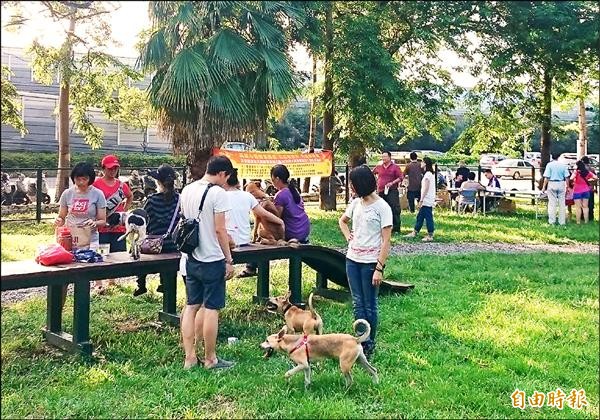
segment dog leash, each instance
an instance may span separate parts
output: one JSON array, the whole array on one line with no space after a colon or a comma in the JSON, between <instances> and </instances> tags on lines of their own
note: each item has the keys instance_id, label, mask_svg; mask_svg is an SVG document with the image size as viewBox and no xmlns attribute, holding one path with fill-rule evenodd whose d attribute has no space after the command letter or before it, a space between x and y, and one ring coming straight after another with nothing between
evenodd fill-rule
<instances>
[{"instance_id":1,"label":"dog leash","mask_svg":"<svg viewBox=\"0 0 600 420\"><path fill-rule=\"evenodd\" d=\"M307 359L307 363L310 363L309 349L308 342L308 335L306 334L305 333L303 337L289 353L290 355L294 352L299 349L303 346L305 346L305 350Z\"/></svg>"}]
</instances>

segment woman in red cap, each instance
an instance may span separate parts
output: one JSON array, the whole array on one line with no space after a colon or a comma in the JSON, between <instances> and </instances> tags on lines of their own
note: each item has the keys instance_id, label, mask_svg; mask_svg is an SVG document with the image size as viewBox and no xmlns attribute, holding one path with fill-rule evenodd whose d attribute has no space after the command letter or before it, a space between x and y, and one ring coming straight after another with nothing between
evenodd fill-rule
<instances>
[{"instance_id":1,"label":"woman in red cap","mask_svg":"<svg viewBox=\"0 0 600 420\"><path fill-rule=\"evenodd\" d=\"M107 202L106 211L107 218L115 212L124 212L128 210L131 205L133 197L131 190L127 184L120 181L118 177L120 165L118 158L114 155L106 155L101 162L103 177L96 179L93 185L104 193ZM110 252L115 252L126 251L126 241L117 241L118 238L125 233L126 229L122 224L115 226L104 226L99 228L99 242L102 244L110 244ZM100 291L103 291L103 281L97 281L94 287ZM108 286L114 284L114 280L108 280Z\"/></svg>"}]
</instances>

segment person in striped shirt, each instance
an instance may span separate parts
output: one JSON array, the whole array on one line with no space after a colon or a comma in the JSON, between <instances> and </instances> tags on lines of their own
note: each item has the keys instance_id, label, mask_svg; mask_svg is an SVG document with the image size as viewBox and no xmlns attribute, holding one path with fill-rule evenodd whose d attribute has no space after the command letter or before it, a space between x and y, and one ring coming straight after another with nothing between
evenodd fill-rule
<instances>
[{"instance_id":1,"label":"person in striped shirt","mask_svg":"<svg viewBox=\"0 0 600 420\"><path fill-rule=\"evenodd\" d=\"M179 194L175 190L176 173L170 165L162 164L157 170L149 171L148 175L157 180L159 191L148 198L144 206L148 216L147 225L147 234L152 235L163 235L167 233L170 226L175 226L178 221L179 215L175 215L175 219L172 223L174 213L178 211ZM140 275L137 280L138 288L134 291L133 295L138 296L147 292L146 281L146 275ZM176 248L170 234L166 236L163 242L162 253L176 252ZM158 293L163 291L163 278L157 289Z\"/></svg>"}]
</instances>

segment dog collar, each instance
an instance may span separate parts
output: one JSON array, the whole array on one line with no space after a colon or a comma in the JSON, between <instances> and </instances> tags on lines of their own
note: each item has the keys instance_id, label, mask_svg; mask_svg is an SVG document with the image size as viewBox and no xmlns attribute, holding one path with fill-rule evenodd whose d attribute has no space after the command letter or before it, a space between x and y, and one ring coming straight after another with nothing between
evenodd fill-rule
<instances>
[{"instance_id":1,"label":"dog collar","mask_svg":"<svg viewBox=\"0 0 600 420\"><path fill-rule=\"evenodd\" d=\"M285 315L288 310L293 306L291 303L288 303L286 307L283 310L283 315Z\"/></svg>"},{"instance_id":2,"label":"dog collar","mask_svg":"<svg viewBox=\"0 0 600 420\"><path fill-rule=\"evenodd\" d=\"M310 363L309 349L308 342L308 336L309 335L305 334L304 335L295 346L289 353L290 355L294 352L299 349L303 346L305 346L305 350L307 359L307 363Z\"/></svg>"}]
</instances>

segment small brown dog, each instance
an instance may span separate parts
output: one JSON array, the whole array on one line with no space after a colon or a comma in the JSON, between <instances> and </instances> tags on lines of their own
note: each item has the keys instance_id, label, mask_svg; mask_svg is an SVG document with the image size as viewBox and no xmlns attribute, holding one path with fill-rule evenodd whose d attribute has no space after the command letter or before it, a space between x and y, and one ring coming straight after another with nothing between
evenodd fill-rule
<instances>
[{"instance_id":1,"label":"small brown dog","mask_svg":"<svg viewBox=\"0 0 600 420\"><path fill-rule=\"evenodd\" d=\"M264 245L287 245L285 238L285 232L284 227L263 219L260 217L256 217L254 228L252 234L252 242L258 242ZM260 185L255 182L251 182L246 185L245 190L250 193L259 201L259 205L263 207L267 211L277 216L277 212L274 204L269 197L260 187Z\"/></svg>"},{"instance_id":2,"label":"small brown dog","mask_svg":"<svg viewBox=\"0 0 600 420\"><path fill-rule=\"evenodd\" d=\"M309 294L308 304L309 310L303 310L293 305L289 300L292 292L288 292L287 295L271 298L267 301L266 306L269 312L282 314L285 320L289 333L293 334L297 332L302 332L305 334L323 334L323 323L322 319L314 309L312 303L313 293Z\"/></svg>"},{"instance_id":3,"label":"small brown dog","mask_svg":"<svg viewBox=\"0 0 600 420\"><path fill-rule=\"evenodd\" d=\"M359 323L365 325L365 331L359 338L348 334L333 334L304 336L287 334L287 326L285 326L276 334L271 335L260 345L265 352L265 358L270 357L274 351L286 352L297 365L285 373L286 380L297 372L304 371L305 379L305 388L311 384L311 373L310 360L326 358L339 359L340 368L345 378L346 386L351 386L352 380L351 370L357 359L363 368L372 376L374 384L379 382L377 371L367 360L360 343L368 339L370 332L370 325L366 320L360 319L353 323L354 331Z\"/></svg>"}]
</instances>

